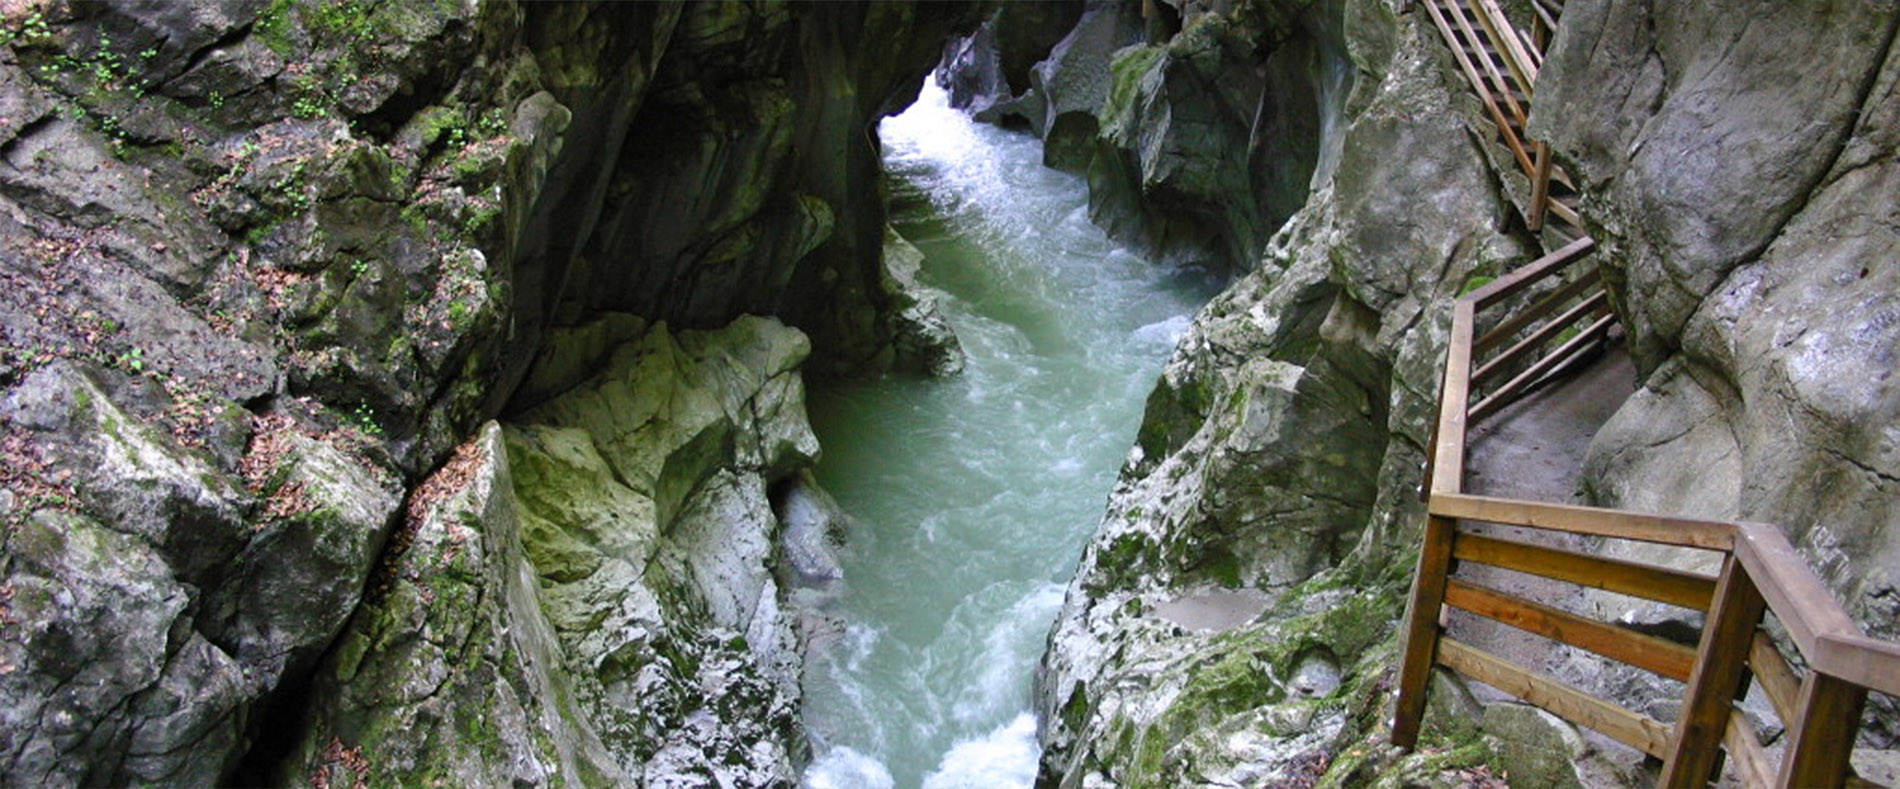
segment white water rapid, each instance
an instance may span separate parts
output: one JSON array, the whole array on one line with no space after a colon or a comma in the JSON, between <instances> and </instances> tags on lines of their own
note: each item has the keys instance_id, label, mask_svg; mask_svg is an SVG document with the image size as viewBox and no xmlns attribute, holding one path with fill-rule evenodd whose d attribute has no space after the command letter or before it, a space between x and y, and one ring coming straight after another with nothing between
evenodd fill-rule
<instances>
[{"instance_id":1,"label":"white water rapid","mask_svg":"<svg viewBox=\"0 0 1900 789\"><path fill-rule=\"evenodd\" d=\"M814 760L803 779L810 789L1030 787L1038 756L1030 698L1032 675L1066 585L1138 427L1143 401L1174 342L1218 284L1205 271L1151 262L1112 243L1088 219L1084 179L1042 167L1038 140L974 122L947 106L943 91L928 81L917 104L879 127L893 193L893 223L927 255L923 280L950 293L944 307L970 358L964 375L944 382L902 377L822 386L811 394L812 417L824 449L818 479L855 519L845 551L844 635L813 654L807 669L805 718L814 739Z\"/></svg>"}]
</instances>

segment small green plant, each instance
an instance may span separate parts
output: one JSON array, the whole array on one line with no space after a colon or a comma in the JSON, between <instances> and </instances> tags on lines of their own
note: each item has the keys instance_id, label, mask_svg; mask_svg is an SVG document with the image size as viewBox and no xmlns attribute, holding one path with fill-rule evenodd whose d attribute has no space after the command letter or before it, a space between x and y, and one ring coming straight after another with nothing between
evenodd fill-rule
<instances>
[{"instance_id":1,"label":"small green plant","mask_svg":"<svg viewBox=\"0 0 1900 789\"><path fill-rule=\"evenodd\" d=\"M483 114L477 125L478 130L483 137L490 138L498 136L504 133L508 127L506 115L501 108L497 107L489 110Z\"/></svg>"},{"instance_id":2,"label":"small green plant","mask_svg":"<svg viewBox=\"0 0 1900 789\"><path fill-rule=\"evenodd\" d=\"M366 404L360 404L352 411L352 416L360 430L367 435L374 436L381 436L384 431L377 421L374 410Z\"/></svg>"},{"instance_id":3,"label":"small green plant","mask_svg":"<svg viewBox=\"0 0 1900 789\"><path fill-rule=\"evenodd\" d=\"M224 105L225 98L221 92L214 90L208 94L208 103L214 109L221 109Z\"/></svg>"},{"instance_id":4,"label":"small green plant","mask_svg":"<svg viewBox=\"0 0 1900 789\"><path fill-rule=\"evenodd\" d=\"M35 11L21 20L17 27L12 26L0 27L0 46L10 45L17 41L30 41L45 38L51 35L50 28L41 12Z\"/></svg>"},{"instance_id":5,"label":"small green plant","mask_svg":"<svg viewBox=\"0 0 1900 789\"><path fill-rule=\"evenodd\" d=\"M144 351L139 347L134 347L119 355L116 360L118 366L122 369L136 374L143 372L145 368Z\"/></svg>"},{"instance_id":6,"label":"small green plant","mask_svg":"<svg viewBox=\"0 0 1900 789\"><path fill-rule=\"evenodd\" d=\"M329 112L326 103L321 97L319 93L314 90L303 94L293 101L291 109L293 114L297 117L307 119L314 119L323 117Z\"/></svg>"},{"instance_id":7,"label":"small green plant","mask_svg":"<svg viewBox=\"0 0 1900 789\"><path fill-rule=\"evenodd\" d=\"M351 266L351 271L354 276L359 278L365 276L368 272L370 267L368 262L359 258L353 262Z\"/></svg>"}]
</instances>

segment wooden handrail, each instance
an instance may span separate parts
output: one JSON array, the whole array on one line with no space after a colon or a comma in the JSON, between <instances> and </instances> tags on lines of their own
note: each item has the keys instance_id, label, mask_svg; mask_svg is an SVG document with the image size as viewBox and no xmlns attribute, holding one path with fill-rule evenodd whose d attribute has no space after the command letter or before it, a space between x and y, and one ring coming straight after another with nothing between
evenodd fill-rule
<instances>
[{"instance_id":1,"label":"wooden handrail","mask_svg":"<svg viewBox=\"0 0 1900 789\"><path fill-rule=\"evenodd\" d=\"M1684 547L1728 551L1734 540L1734 524L1672 517L1619 510L1498 498L1458 493L1435 492L1428 506L1429 514L1441 517L1534 528L1542 530L1639 541Z\"/></svg>"},{"instance_id":2,"label":"wooden handrail","mask_svg":"<svg viewBox=\"0 0 1900 789\"><path fill-rule=\"evenodd\" d=\"M1593 250L1596 245L1594 240L1588 237L1582 237L1465 295L1463 299L1472 302L1474 311L1486 309L1542 280L1561 272L1572 263Z\"/></svg>"},{"instance_id":3,"label":"wooden handrail","mask_svg":"<svg viewBox=\"0 0 1900 789\"><path fill-rule=\"evenodd\" d=\"M1453 543L1453 558L1665 603L1698 611L1706 610L1712 597L1716 579L1705 575L1571 552L1559 549L1461 532Z\"/></svg>"},{"instance_id":4,"label":"wooden handrail","mask_svg":"<svg viewBox=\"0 0 1900 789\"><path fill-rule=\"evenodd\" d=\"M1687 681L1696 659L1696 650L1661 638L1593 620L1535 602L1452 578L1448 583L1445 604L1555 641L1593 652L1629 665L1680 681Z\"/></svg>"}]
</instances>

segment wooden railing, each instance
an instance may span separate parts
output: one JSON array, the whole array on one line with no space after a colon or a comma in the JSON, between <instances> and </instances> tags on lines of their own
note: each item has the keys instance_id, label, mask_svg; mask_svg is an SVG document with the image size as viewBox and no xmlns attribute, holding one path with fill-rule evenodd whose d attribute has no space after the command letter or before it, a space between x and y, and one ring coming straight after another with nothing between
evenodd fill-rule
<instances>
[{"instance_id":1,"label":"wooden railing","mask_svg":"<svg viewBox=\"0 0 1900 789\"><path fill-rule=\"evenodd\" d=\"M1424 0L1424 7L1447 44L1459 68L1497 128L1498 135L1532 186L1524 218L1532 232L1541 230L1549 213L1581 232L1582 222L1572 206L1553 196L1553 187L1568 194L1575 194L1575 185L1568 174L1552 162L1547 145L1527 139L1524 134L1537 75L1543 64L1543 53L1548 43L1548 30L1554 30L1562 4L1533 2L1535 22L1532 34L1517 29L1493 0Z\"/></svg>"},{"instance_id":2,"label":"wooden railing","mask_svg":"<svg viewBox=\"0 0 1900 789\"><path fill-rule=\"evenodd\" d=\"M1725 755L1745 785L1800 787L1870 785L1853 777L1848 764L1868 690L1900 696L1900 646L1866 637L1774 525L1712 521L1469 495L1463 491L1467 426L1575 360L1589 343L1601 342L1610 325L1593 268L1577 269L1595 247L1586 237L1456 300L1436 428L1428 453L1427 520L1407 617L1392 741L1409 749L1418 741L1430 671L1441 665L1663 760L1661 787L1701 787L1717 776ZM1684 683L1688 692L1677 721L1666 723L1598 698L1445 635L1441 623L1447 608L1495 621ZM1700 642L1692 647L1480 586L1456 574L1460 563L1489 566L1640 598L1705 614ZM1478 524L1509 525L1544 533L1652 543L1711 552L1721 559L1718 576L1589 555L1479 531ZM1735 703L1754 680L1787 730L1787 744L1777 765ZM1771 613L1806 670L1796 671L1763 624ZM1490 307L1531 301L1479 334ZM1521 367L1515 375L1496 387L1489 380ZM1571 331L1576 335L1547 351L1549 345Z\"/></svg>"}]
</instances>

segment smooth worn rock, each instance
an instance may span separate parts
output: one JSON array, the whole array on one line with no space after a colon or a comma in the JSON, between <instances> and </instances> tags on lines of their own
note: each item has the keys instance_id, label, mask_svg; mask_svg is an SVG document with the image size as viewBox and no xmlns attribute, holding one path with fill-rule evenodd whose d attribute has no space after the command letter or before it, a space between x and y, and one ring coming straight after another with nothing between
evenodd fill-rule
<instances>
[{"instance_id":1,"label":"smooth worn rock","mask_svg":"<svg viewBox=\"0 0 1900 789\"><path fill-rule=\"evenodd\" d=\"M887 226L883 255L887 272L884 287L898 308L895 318L894 346L899 369L915 369L936 377L953 377L964 369L966 357L952 328L941 312L942 292L923 284L918 280L924 255L893 229Z\"/></svg>"},{"instance_id":2,"label":"smooth worn rock","mask_svg":"<svg viewBox=\"0 0 1900 789\"><path fill-rule=\"evenodd\" d=\"M412 506L403 554L378 580L374 601L360 609L316 675L309 729L299 740L278 781L297 784L324 775L379 784L407 784L432 779L463 785L518 785L627 783L632 779L611 756L580 709L562 669L562 646L541 607L538 579L524 547L522 524L500 426L491 423L420 489L428 493Z\"/></svg>"},{"instance_id":3,"label":"smooth worn rock","mask_svg":"<svg viewBox=\"0 0 1900 789\"><path fill-rule=\"evenodd\" d=\"M1880 3L1787 3L1745 18L1664 4L1617 2L1584 6L1568 15L1542 76L1530 133L1545 135L1584 188L1586 214L1599 241L1643 384L1591 443L1584 483L1593 504L1696 517L1776 523L1862 626L1878 638L1900 638L1900 512L1886 505L1900 485L1900 393L1892 374L1900 341L1900 279L1888 261L1900 248L1892 196L1900 193L1900 171L1885 153L1900 139L1899 54L1893 44L1900 11ZM1875 693L1865 731L1882 748L1900 743L1900 710ZM1634 706L1675 693L1652 683L1631 683L1620 697ZM1657 617L1625 601L1604 601L1604 613L1645 623ZM1618 547L1623 554L1696 568L1689 556Z\"/></svg>"},{"instance_id":4,"label":"smooth worn rock","mask_svg":"<svg viewBox=\"0 0 1900 789\"><path fill-rule=\"evenodd\" d=\"M796 722L800 641L785 602L777 538L779 520L767 491L811 463L818 451L805 418L798 367L810 349L802 334L774 321L745 317L718 332L673 332L660 323L615 351L604 369L576 388L520 415L505 431L526 554L541 579L540 604L562 647L562 671L572 679L578 703L621 769L654 785L760 785L789 781L805 743Z\"/></svg>"}]
</instances>

